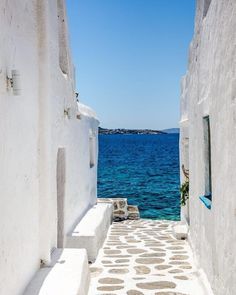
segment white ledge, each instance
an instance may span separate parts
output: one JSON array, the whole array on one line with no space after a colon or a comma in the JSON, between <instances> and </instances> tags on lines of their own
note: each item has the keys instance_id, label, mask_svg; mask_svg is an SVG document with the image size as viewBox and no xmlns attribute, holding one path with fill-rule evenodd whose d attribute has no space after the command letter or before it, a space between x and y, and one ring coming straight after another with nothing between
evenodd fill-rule
<instances>
[{"instance_id":1,"label":"white ledge","mask_svg":"<svg viewBox=\"0 0 236 295\"><path fill-rule=\"evenodd\" d=\"M78 106L78 110L79 114L87 117L91 117L97 119L97 116L94 110L90 108L90 107L79 102L77 104Z\"/></svg>"},{"instance_id":2,"label":"white ledge","mask_svg":"<svg viewBox=\"0 0 236 295\"><path fill-rule=\"evenodd\" d=\"M173 232L176 238L176 239L180 240L183 239L187 239L188 235L188 225L186 223L180 222L182 223L179 223L173 226Z\"/></svg>"},{"instance_id":3,"label":"white ledge","mask_svg":"<svg viewBox=\"0 0 236 295\"><path fill-rule=\"evenodd\" d=\"M88 264L87 254L85 249L55 249L52 256L52 261L51 265L46 267L42 267L36 274L26 289L23 295L69 295L86 295L88 291L90 279L90 274Z\"/></svg>"},{"instance_id":4,"label":"white ledge","mask_svg":"<svg viewBox=\"0 0 236 295\"><path fill-rule=\"evenodd\" d=\"M105 239L110 225L112 221L112 205L105 203L99 203L91 208L77 225L74 229L67 237L66 243L66 247L73 248L85 248L87 251L89 261L95 261L99 250L101 247Z\"/></svg>"}]
</instances>

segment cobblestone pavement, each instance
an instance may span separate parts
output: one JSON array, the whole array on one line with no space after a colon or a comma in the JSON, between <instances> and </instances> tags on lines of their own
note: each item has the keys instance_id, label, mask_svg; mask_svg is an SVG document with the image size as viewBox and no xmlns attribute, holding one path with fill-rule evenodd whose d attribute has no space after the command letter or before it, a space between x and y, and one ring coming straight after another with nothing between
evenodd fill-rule
<instances>
[{"instance_id":1,"label":"cobblestone pavement","mask_svg":"<svg viewBox=\"0 0 236 295\"><path fill-rule=\"evenodd\" d=\"M141 219L136 221L125 221L117 223L113 223L110 229L106 240L99 254L95 263L90 266L91 274L91 279L89 295L187 295L205 295L201 286L198 272L194 264L191 251L187 241L176 240L172 233L172 227L175 222L167 221L159 221Z\"/></svg>"}]
</instances>

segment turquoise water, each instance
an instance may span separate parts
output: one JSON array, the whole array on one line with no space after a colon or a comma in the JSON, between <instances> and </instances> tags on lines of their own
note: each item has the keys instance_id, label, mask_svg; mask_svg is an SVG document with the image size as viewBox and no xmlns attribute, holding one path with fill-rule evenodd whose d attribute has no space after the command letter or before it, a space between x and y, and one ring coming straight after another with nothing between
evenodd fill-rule
<instances>
[{"instance_id":1,"label":"turquoise water","mask_svg":"<svg viewBox=\"0 0 236 295\"><path fill-rule=\"evenodd\" d=\"M162 135L99 135L99 155L98 178L98 197L127 197L129 204L138 205L142 218L161 219L178 220L180 216L179 171L179 134L166 134Z\"/></svg>"}]
</instances>

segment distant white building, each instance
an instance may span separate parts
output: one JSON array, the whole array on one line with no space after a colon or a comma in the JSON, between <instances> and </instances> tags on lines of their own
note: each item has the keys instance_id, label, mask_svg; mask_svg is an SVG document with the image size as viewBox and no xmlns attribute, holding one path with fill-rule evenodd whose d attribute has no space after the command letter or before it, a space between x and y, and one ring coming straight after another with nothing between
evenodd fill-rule
<instances>
[{"instance_id":1,"label":"distant white building","mask_svg":"<svg viewBox=\"0 0 236 295\"><path fill-rule=\"evenodd\" d=\"M195 31L190 47L188 71L182 82L181 113L181 138L180 142L181 152L181 164L189 170L190 184L190 195L188 204L182 210L182 218L189 222L190 234L190 241L199 263L206 274L215 295L231 295L236 294L236 169L236 4L235 0L197 0ZM182 172L182 181L184 181L184 176Z\"/></svg>"},{"instance_id":2,"label":"distant white building","mask_svg":"<svg viewBox=\"0 0 236 295\"><path fill-rule=\"evenodd\" d=\"M0 112L0 133L1 137L0 154L0 294L8 295L21 294L41 265L50 263L51 253L55 248L63 248L67 243L67 236L86 213L96 203L97 169L97 151L98 121L94 113L88 108L77 102L75 92L74 68L72 64L68 42L68 33L64 0L51 1L43 0L12 0L0 2Z\"/></svg>"}]
</instances>

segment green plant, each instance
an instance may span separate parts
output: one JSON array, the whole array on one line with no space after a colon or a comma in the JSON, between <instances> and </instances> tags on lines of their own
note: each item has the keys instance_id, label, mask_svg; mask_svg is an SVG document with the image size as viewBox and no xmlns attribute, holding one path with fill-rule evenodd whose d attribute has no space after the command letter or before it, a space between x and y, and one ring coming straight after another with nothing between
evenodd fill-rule
<instances>
[{"instance_id":1,"label":"green plant","mask_svg":"<svg viewBox=\"0 0 236 295\"><path fill-rule=\"evenodd\" d=\"M185 206L187 201L189 198L189 179L186 179L184 183L183 182L180 189L181 195L181 206Z\"/></svg>"},{"instance_id":2,"label":"green plant","mask_svg":"<svg viewBox=\"0 0 236 295\"><path fill-rule=\"evenodd\" d=\"M182 170L184 177L185 175L185 180L182 184L180 188L181 196L181 201L180 199L181 206L185 206L187 202L187 201L189 198L189 171L186 169L185 168L183 164L182 166Z\"/></svg>"}]
</instances>

